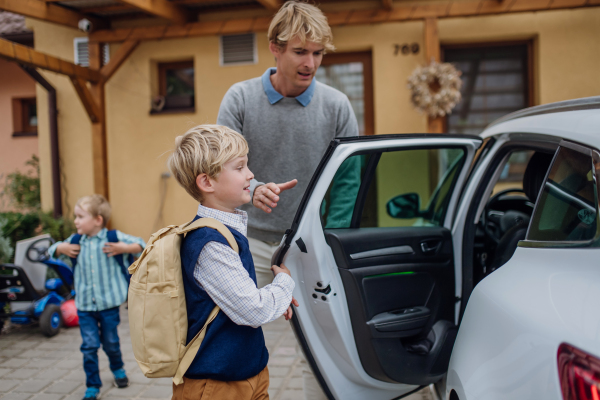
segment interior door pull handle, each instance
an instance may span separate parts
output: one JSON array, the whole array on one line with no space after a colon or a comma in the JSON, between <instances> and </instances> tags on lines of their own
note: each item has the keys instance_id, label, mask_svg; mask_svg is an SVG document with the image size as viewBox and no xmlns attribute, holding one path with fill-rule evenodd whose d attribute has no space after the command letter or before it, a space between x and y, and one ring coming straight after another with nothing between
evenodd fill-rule
<instances>
[{"instance_id":1,"label":"interior door pull handle","mask_svg":"<svg viewBox=\"0 0 600 400\"><path fill-rule=\"evenodd\" d=\"M424 254L427 254L436 252L439 248L441 244L439 241L431 242L426 241L421 243L421 249Z\"/></svg>"},{"instance_id":2,"label":"interior door pull handle","mask_svg":"<svg viewBox=\"0 0 600 400\"><path fill-rule=\"evenodd\" d=\"M373 250L358 253L350 254L350 259L354 260L372 257L391 255L411 254L414 253L413 248L408 245L401 246L391 247Z\"/></svg>"}]
</instances>

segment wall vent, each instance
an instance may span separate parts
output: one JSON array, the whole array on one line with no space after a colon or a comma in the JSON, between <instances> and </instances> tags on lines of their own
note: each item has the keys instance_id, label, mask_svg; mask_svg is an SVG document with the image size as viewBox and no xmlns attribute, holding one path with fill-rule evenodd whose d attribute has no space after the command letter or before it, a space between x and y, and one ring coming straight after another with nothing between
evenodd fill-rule
<instances>
[{"instance_id":1,"label":"wall vent","mask_svg":"<svg viewBox=\"0 0 600 400\"><path fill-rule=\"evenodd\" d=\"M258 58L256 42L256 36L253 32L249 34L229 35L220 37L220 66L227 66L234 65L255 64L258 62Z\"/></svg>"},{"instance_id":2,"label":"wall vent","mask_svg":"<svg viewBox=\"0 0 600 400\"><path fill-rule=\"evenodd\" d=\"M87 37L80 37L74 39L74 63L81 66L85 67L89 67L89 60L88 43L89 41ZM103 55L102 65L106 65L110 60L109 45L105 43L102 47L102 57Z\"/></svg>"}]
</instances>

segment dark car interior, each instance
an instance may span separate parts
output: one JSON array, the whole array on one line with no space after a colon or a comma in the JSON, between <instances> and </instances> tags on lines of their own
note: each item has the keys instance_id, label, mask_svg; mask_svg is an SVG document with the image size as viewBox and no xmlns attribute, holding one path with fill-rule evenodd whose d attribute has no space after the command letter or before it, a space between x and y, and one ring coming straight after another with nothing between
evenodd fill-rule
<instances>
[{"instance_id":1,"label":"dark car interior","mask_svg":"<svg viewBox=\"0 0 600 400\"><path fill-rule=\"evenodd\" d=\"M513 187L499 191L490 197L487 202L476 229L474 248L474 278L475 284L510 260L516 249L519 241L524 240L538 195L553 158L553 154L540 151L536 151L530 156L520 182L515 182Z\"/></svg>"}]
</instances>

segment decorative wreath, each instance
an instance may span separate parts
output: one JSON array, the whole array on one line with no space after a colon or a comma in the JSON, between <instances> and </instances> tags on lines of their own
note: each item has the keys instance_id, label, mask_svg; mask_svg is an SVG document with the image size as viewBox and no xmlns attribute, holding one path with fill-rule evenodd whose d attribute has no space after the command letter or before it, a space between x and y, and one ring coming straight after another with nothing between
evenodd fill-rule
<instances>
[{"instance_id":1,"label":"decorative wreath","mask_svg":"<svg viewBox=\"0 0 600 400\"><path fill-rule=\"evenodd\" d=\"M461 72L449 63L439 63L432 61L430 65L423 67L417 67L408 79L408 87L411 91L411 100L413 104L417 109L431 117L441 117L451 113L451 111L461 99L460 89L462 85Z\"/></svg>"}]
</instances>

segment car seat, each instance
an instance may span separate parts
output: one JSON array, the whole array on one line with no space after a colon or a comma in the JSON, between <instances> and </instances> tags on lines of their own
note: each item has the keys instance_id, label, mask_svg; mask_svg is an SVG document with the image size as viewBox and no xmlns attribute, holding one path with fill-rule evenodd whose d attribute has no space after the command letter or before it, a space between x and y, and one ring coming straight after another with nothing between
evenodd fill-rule
<instances>
[{"instance_id":1,"label":"car seat","mask_svg":"<svg viewBox=\"0 0 600 400\"><path fill-rule=\"evenodd\" d=\"M523 190L530 201L535 204L547 172L550 167L553 158L553 154L535 152L530 159L526 168L523 179ZM500 240L496 249L495 255L490 267L490 273L502 266L510 259L516 250L518 242L525 239L529 223L522 221L506 231Z\"/></svg>"}]
</instances>

